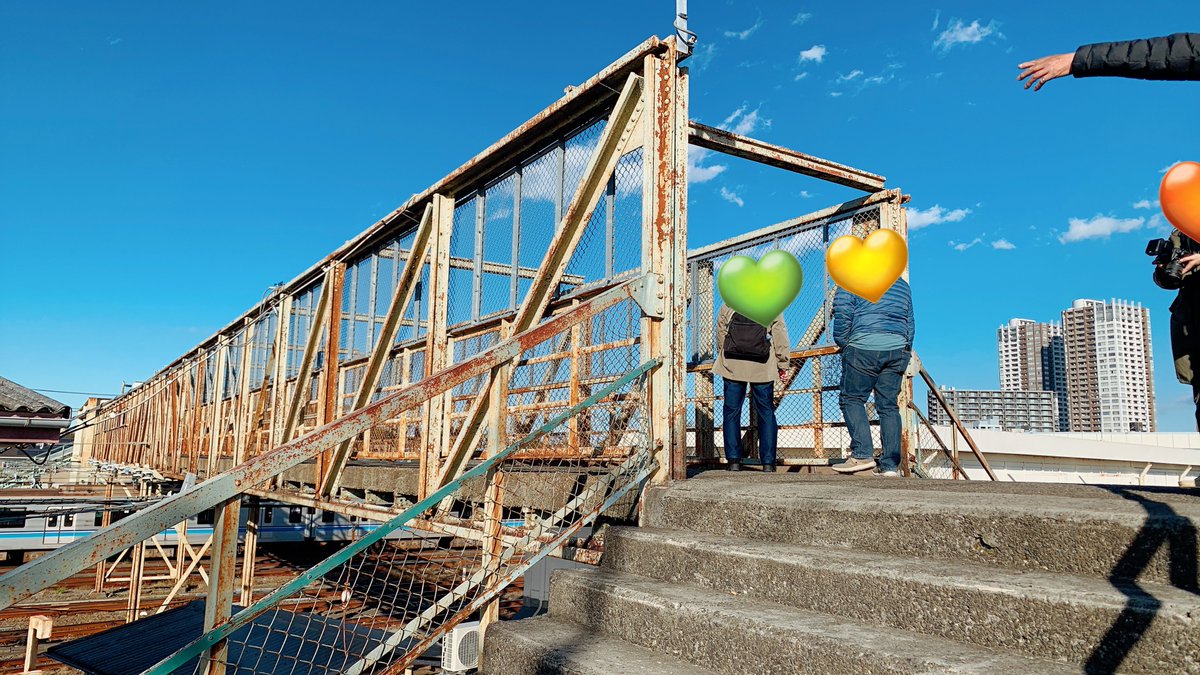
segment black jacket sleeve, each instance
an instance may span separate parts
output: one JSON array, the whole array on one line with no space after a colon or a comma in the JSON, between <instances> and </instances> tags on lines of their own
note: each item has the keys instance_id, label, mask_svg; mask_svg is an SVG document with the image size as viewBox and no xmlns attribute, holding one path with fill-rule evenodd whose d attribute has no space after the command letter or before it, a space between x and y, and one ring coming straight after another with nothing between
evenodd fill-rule
<instances>
[{"instance_id":1,"label":"black jacket sleeve","mask_svg":"<svg viewBox=\"0 0 1200 675\"><path fill-rule=\"evenodd\" d=\"M1112 76L1154 80L1200 80L1200 33L1177 33L1169 36L1118 42L1099 43L1081 46L1076 50L1071 67L1071 74L1076 77Z\"/></svg>"}]
</instances>

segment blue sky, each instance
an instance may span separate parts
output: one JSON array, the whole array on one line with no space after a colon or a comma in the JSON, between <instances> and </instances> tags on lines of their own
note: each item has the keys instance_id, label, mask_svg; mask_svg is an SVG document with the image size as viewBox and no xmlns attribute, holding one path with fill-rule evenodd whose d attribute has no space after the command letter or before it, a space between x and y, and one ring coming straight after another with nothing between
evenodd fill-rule
<instances>
[{"instance_id":1,"label":"blue sky","mask_svg":"<svg viewBox=\"0 0 1200 675\"><path fill-rule=\"evenodd\" d=\"M442 5L276 3L170 6L159 3L0 3L0 229L3 233L5 292L0 295L0 374L32 387L105 393L150 374L249 307L275 282L287 280L473 155L650 34L668 35L674 2L618 0L600 5L545 3L514 12L501 2ZM953 2L734 2L692 2L691 23L701 42L692 63L692 117L878 173L911 195L911 275L917 305L918 349L938 381L958 387L997 388L995 330L1013 316L1053 321L1076 297L1121 298L1140 302L1151 309L1161 430L1190 430L1190 399L1171 370L1167 324L1171 294L1153 287L1144 242L1161 231L1155 199L1162 169L1179 160L1200 158L1200 84L1061 79L1032 94L1016 83L1017 62L1094 42L1200 29L1200 4L1179 2L995 3ZM702 245L856 196L848 189L710 154L693 171L690 246ZM63 394L59 399L77 406L84 397Z\"/></svg>"}]
</instances>

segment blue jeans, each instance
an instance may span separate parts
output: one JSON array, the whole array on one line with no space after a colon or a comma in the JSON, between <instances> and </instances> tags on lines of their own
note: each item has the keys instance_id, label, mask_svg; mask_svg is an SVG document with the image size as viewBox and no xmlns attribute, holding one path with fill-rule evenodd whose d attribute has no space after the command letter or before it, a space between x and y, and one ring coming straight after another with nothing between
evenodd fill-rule
<instances>
[{"instance_id":1,"label":"blue jeans","mask_svg":"<svg viewBox=\"0 0 1200 675\"><path fill-rule=\"evenodd\" d=\"M773 383L750 383L752 404L757 415L759 455L762 464L774 464L776 460L777 426L773 397L774 387ZM741 461L741 410L746 397L748 383L724 379L723 422L722 426L726 459L730 461Z\"/></svg>"},{"instance_id":2,"label":"blue jeans","mask_svg":"<svg viewBox=\"0 0 1200 675\"><path fill-rule=\"evenodd\" d=\"M851 455L858 459L870 459L874 456L871 430L865 407L868 396L874 391L875 407L879 417L882 452L878 465L880 472L897 470L900 457L901 423L898 404L898 397L904 374L912 353L906 349L876 351L847 347L842 350L842 369L840 399L840 407L851 437Z\"/></svg>"}]
</instances>

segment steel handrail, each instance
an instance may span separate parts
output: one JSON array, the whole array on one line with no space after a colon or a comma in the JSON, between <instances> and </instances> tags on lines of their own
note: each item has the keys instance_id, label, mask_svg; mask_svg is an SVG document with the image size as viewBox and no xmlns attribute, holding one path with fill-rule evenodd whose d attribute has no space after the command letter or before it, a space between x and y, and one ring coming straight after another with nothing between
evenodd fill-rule
<instances>
[{"instance_id":1,"label":"steel handrail","mask_svg":"<svg viewBox=\"0 0 1200 675\"><path fill-rule=\"evenodd\" d=\"M264 613L283 600L293 595L394 531L403 527L423 512L435 506L458 491L466 481L482 476L519 449L549 433L572 417L589 408L660 364L660 359L653 359L640 365L579 403L550 419L539 428L467 471L366 535L332 555L257 602L233 616L229 621L214 628L146 671L143 675L165 675L171 673ZM541 549L528 563L532 564L558 545L552 542Z\"/></svg>"},{"instance_id":2,"label":"steel handrail","mask_svg":"<svg viewBox=\"0 0 1200 675\"><path fill-rule=\"evenodd\" d=\"M117 553L174 526L189 517L226 501L374 426L519 356L523 352L625 300L641 300L638 294L648 274L625 282L466 360L435 373L428 378L393 393L368 406L338 419L217 475L97 532L87 538L74 541L0 577L0 611Z\"/></svg>"}]
</instances>

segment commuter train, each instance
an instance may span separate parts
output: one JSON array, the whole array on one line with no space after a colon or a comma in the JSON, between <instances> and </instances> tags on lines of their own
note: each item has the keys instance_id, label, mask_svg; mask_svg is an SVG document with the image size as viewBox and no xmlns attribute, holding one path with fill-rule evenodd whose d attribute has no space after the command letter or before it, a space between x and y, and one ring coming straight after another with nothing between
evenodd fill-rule
<instances>
[{"instance_id":1,"label":"commuter train","mask_svg":"<svg viewBox=\"0 0 1200 675\"><path fill-rule=\"evenodd\" d=\"M85 537L102 528L104 511L99 509L99 502L73 499L49 503L29 503L22 505L10 500L0 501L0 551L9 552L40 551L49 550ZM259 543L354 540L374 530L379 525L374 521L354 516L344 516L333 512L279 502L263 501L259 505L258 520ZM212 535L215 517L214 511L209 509L187 519L186 536L191 544L200 545ZM159 533L158 540L163 545L177 543L178 531L172 528ZM244 538L250 508L243 502L239 522L239 540ZM405 539L421 535L401 528L389 534L387 539ZM133 508L112 510L111 523L133 514Z\"/></svg>"}]
</instances>

